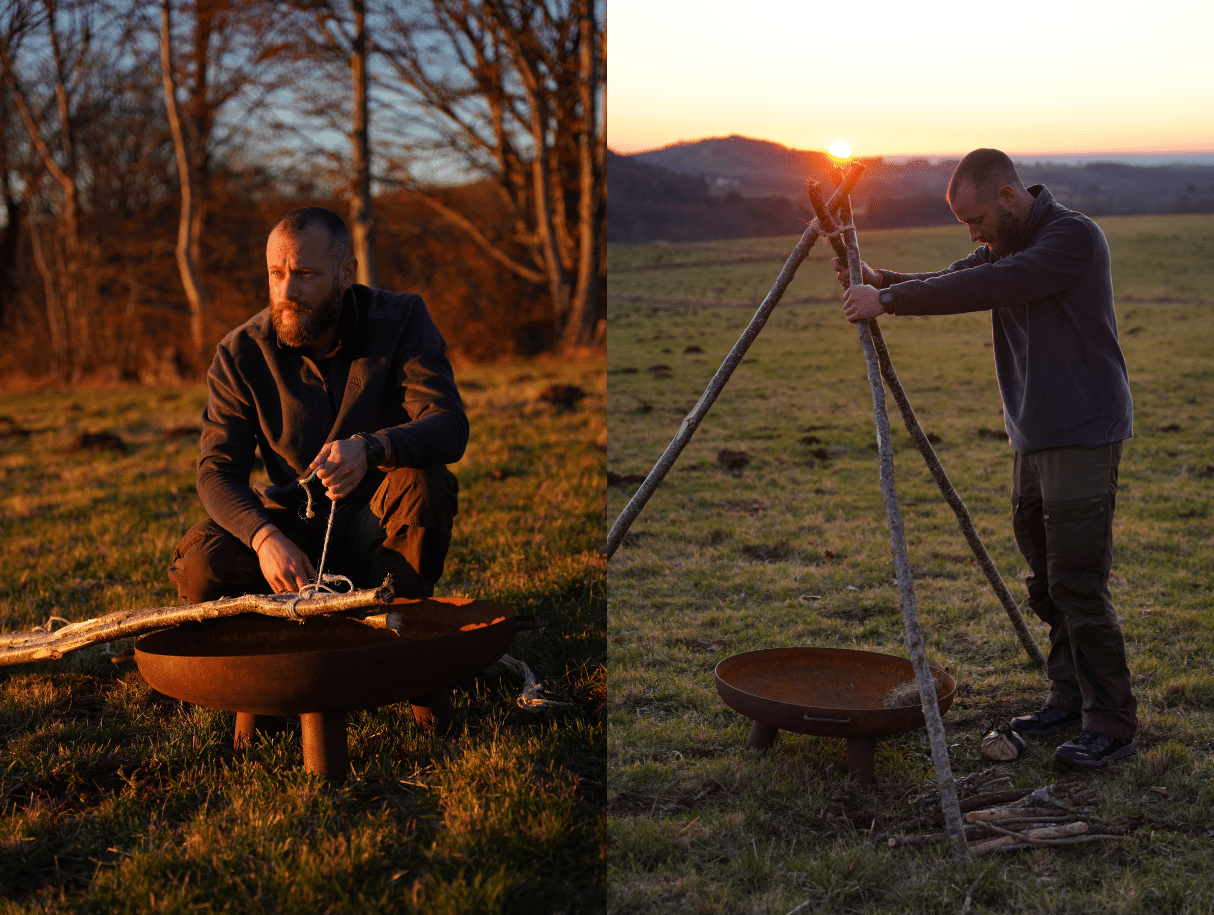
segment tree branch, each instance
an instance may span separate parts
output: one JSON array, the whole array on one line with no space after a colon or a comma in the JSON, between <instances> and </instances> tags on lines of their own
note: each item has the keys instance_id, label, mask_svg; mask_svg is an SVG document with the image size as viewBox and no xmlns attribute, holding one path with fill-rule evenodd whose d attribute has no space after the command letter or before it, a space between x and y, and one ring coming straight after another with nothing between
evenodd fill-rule
<instances>
[{"instance_id":1,"label":"tree branch","mask_svg":"<svg viewBox=\"0 0 1214 915\"><path fill-rule=\"evenodd\" d=\"M251 612L282 618L301 619L338 612L363 609L390 602L394 596L389 578L380 588L291 600L295 595L248 595L183 606L113 612L102 617L69 624L55 631L0 634L0 667L48 659L57 660L67 653L87 646L130 637L184 623L231 616Z\"/></svg>"}]
</instances>

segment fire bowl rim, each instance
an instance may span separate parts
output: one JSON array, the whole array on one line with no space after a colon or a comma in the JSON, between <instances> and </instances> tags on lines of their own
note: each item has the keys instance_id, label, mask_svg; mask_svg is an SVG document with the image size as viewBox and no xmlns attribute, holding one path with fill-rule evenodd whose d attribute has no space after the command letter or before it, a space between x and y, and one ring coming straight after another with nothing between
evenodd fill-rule
<instances>
[{"instance_id":1,"label":"fire bowl rim","mask_svg":"<svg viewBox=\"0 0 1214 915\"><path fill-rule=\"evenodd\" d=\"M913 665L909 659L886 653L866 650L815 646L790 646L750 650L721 660L714 668L714 678L719 696L727 706L750 719L777 729L818 736L851 738L864 737L884 737L916 730L926 725L922 707L918 705L892 708L838 708L830 706L809 706L755 694L733 684L727 679L730 667L745 664L745 659L774 658L810 653L845 656L852 660L871 659L886 667L891 661L905 664L908 674L914 676ZM947 689L938 689L937 700L941 715L946 713L954 701L957 683L954 677L939 667L928 665L938 686L945 685Z\"/></svg>"}]
</instances>

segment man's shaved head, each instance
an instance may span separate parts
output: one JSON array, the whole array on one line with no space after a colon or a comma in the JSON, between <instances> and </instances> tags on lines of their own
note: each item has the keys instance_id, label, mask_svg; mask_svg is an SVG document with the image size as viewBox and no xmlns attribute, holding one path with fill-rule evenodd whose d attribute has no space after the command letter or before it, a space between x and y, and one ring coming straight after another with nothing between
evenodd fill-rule
<instances>
[{"instance_id":1,"label":"man's shaved head","mask_svg":"<svg viewBox=\"0 0 1214 915\"><path fill-rule=\"evenodd\" d=\"M950 203L954 200L959 185L966 181L972 182L979 200L985 203L992 202L997 196L1000 188L1011 185L1019 194L1024 192L1024 187L1014 163L1006 154L998 150L982 148L972 151L965 156L955 169L948 188L947 197Z\"/></svg>"},{"instance_id":2,"label":"man's shaved head","mask_svg":"<svg viewBox=\"0 0 1214 915\"><path fill-rule=\"evenodd\" d=\"M344 220L334 212L320 207L302 207L294 210L285 215L270 233L281 233L292 239L299 239L311 228L315 226L323 230L330 240L330 254L336 264L340 265L350 256L351 248L350 236Z\"/></svg>"}]
</instances>

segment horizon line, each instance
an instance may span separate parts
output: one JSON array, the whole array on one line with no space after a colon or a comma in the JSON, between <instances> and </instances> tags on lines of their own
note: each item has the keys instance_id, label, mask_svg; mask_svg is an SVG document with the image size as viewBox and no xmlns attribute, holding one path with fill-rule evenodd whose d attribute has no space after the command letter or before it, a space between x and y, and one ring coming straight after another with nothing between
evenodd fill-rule
<instances>
[{"instance_id":1,"label":"horizon line","mask_svg":"<svg viewBox=\"0 0 1214 915\"><path fill-rule=\"evenodd\" d=\"M1191 148L1129 149L1120 150L1031 152L1007 152L1008 156L1015 159L1029 159L1048 162L1051 158L1086 159L1114 156L1156 157L1173 156L1179 157L1190 156L1214 157L1214 146L1207 148L1195 149ZM678 140L658 146L631 149L624 152L608 143L608 150L618 155L628 156L660 151L678 146L691 145L710 140L730 139L734 138L769 143L794 152L808 152L830 157L828 150L792 146L773 140L736 134L703 137L692 140ZM960 159L971 150L961 152L919 152L853 153L852 160L876 159Z\"/></svg>"}]
</instances>

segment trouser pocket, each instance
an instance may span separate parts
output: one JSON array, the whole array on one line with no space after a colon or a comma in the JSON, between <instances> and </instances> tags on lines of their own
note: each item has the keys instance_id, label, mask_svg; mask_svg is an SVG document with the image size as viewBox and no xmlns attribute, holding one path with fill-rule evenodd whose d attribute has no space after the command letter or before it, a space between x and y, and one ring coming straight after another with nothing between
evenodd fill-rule
<instances>
[{"instance_id":1,"label":"trouser pocket","mask_svg":"<svg viewBox=\"0 0 1214 915\"><path fill-rule=\"evenodd\" d=\"M1090 612L1098 612L1103 602L1103 593L1111 566L1111 497L1107 494L1076 499L1043 502L1042 514L1047 542L1047 558L1050 593L1057 605L1074 604Z\"/></svg>"}]
</instances>

